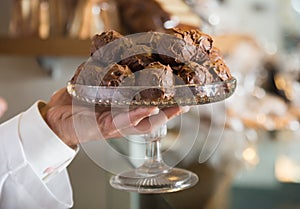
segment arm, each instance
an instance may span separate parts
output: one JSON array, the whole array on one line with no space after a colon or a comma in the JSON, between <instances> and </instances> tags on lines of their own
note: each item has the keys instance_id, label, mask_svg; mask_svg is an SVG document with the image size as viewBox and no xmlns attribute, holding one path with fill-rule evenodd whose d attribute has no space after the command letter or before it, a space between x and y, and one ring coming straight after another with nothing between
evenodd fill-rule
<instances>
[{"instance_id":1,"label":"arm","mask_svg":"<svg viewBox=\"0 0 300 209\"><path fill-rule=\"evenodd\" d=\"M25 112L8 121L0 126L0 208L68 208L72 206L72 191L68 177L65 169L75 155L76 151L74 150L80 142L85 142L98 139L106 139L131 134L139 134L144 133L165 123L172 118L187 110L177 107L164 109L160 112L157 107L132 109L131 111L118 111L113 114L109 108L96 108L96 110L86 106L72 106L72 100L64 88L53 95L47 104L40 102L35 104ZM91 122L96 118L96 126L90 126ZM76 120L77 126L73 125ZM86 134L89 129L89 135Z\"/></svg>"},{"instance_id":2,"label":"arm","mask_svg":"<svg viewBox=\"0 0 300 209\"><path fill-rule=\"evenodd\" d=\"M0 208L68 208L72 206L72 191L66 170L61 167L57 169L62 172L53 173L52 178L48 178L48 181L43 180L47 175L45 171L47 167L55 166L64 162L69 163L76 153L71 149L60 141L57 137L48 127L39 113L38 104L36 103L25 112L0 125ZM63 195L54 187L54 183L61 184L60 190L64 191ZM50 157L59 150L59 156ZM47 142L51 142L51 147L47 146ZM49 155L44 154L49 153Z\"/></svg>"}]
</instances>

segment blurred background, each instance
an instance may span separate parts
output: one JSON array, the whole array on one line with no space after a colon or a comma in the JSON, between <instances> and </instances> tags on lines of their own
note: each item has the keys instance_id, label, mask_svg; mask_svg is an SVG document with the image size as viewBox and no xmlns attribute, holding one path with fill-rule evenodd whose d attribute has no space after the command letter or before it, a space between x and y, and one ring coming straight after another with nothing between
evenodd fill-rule
<instances>
[{"instance_id":1,"label":"blurred background","mask_svg":"<svg viewBox=\"0 0 300 209\"><path fill-rule=\"evenodd\" d=\"M0 0L0 96L8 102L8 110L0 120L3 122L26 109L37 100L48 100L53 92L65 86L79 65L89 57L90 37L107 29L113 29L125 34L148 31L148 30L163 31L171 27L198 28L214 37L214 46L221 49L225 60L238 82L238 86L234 95L224 102L194 108L182 118L185 129L180 129L182 138L189 137L194 130L191 124L199 124L199 133L194 145L178 166L185 167L197 173L200 178L199 183L193 188L179 193L160 195L141 195L114 190L109 186L108 181L111 174L92 162L82 148L71 164L69 170L74 192L74 209L86 208L113 209L161 208L250 209L300 209L300 64L300 0L295 0L149 0ZM169 133L164 145L166 150L178 133L180 122L175 120L169 126ZM134 155L140 148L133 148L126 144L119 144L118 140L112 140L112 145ZM201 157L204 148L209 149L209 143L218 144L218 148ZM172 151L174 159L181 149L174 147ZM214 130L222 131L220 137L209 133ZM135 162L124 162L133 167Z\"/></svg>"}]
</instances>

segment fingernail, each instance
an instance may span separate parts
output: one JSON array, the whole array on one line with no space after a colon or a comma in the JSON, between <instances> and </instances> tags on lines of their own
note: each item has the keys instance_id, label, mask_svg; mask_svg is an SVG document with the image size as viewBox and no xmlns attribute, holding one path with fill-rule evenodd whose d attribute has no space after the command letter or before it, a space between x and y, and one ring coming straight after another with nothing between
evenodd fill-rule
<instances>
[{"instance_id":1,"label":"fingernail","mask_svg":"<svg viewBox=\"0 0 300 209\"><path fill-rule=\"evenodd\" d=\"M184 113L188 112L190 109L190 107L188 106L185 106L181 107L181 112Z\"/></svg>"},{"instance_id":2,"label":"fingernail","mask_svg":"<svg viewBox=\"0 0 300 209\"><path fill-rule=\"evenodd\" d=\"M152 112L151 110L151 115L157 115L159 112L160 111L158 107L156 107Z\"/></svg>"}]
</instances>

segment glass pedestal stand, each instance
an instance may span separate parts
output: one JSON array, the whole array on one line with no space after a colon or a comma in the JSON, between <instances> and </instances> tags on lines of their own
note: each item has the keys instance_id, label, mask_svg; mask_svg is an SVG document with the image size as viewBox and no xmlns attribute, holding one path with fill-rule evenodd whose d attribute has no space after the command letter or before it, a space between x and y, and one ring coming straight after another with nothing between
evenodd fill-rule
<instances>
[{"instance_id":1,"label":"glass pedestal stand","mask_svg":"<svg viewBox=\"0 0 300 209\"><path fill-rule=\"evenodd\" d=\"M146 146L146 158L142 166L130 171L126 171L114 176L110 179L110 183L114 188L129 191L141 193L163 193L174 192L188 188L194 186L198 181L197 175L190 171L178 168L172 168L166 165L163 160L161 155L160 148L160 141L167 133L167 126L163 125L158 129L144 136L147 143Z\"/></svg>"},{"instance_id":2,"label":"glass pedestal stand","mask_svg":"<svg viewBox=\"0 0 300 209\"><path fill-rule=\"evenodd\" d=\"M228 80L205 85L189 85L191 84L173 86L168 90L175 92L175 97L167 101L147 101L136 99L132 95L138 95L141 91L153 88L158 90L167 91L162 87L154 86L123 86L119 87L99 86L89 86L69 83L67 89L70 95L75 99L88 104L110 107L123 107L156 106L160 107L183 106L193 106L221 101L231 96L236 88L236 79L232 77ZM160 141L167 133L167 127L164 125L157 130L145 135L145 139L147 143L146 150L146 158L143 165L133 170L123 172L111 178L110 183L114 188L129 191L143 193L163 193L179 191L191 187L197 183L198 178L193 172L178 168L171 168L164 163L160 152Z\"/></svg>"}]
</instances>

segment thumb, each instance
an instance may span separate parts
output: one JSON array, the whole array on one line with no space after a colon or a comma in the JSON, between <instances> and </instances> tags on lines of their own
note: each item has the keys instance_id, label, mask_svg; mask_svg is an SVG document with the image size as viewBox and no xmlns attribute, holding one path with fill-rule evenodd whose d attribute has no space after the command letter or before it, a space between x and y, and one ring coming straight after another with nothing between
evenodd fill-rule
<instances>
[{"instance_id":1,"label":"thumb","mask_svg":"<svg viewBox=\"0 0 300 209\"><path fill-rule=\"evenodd\" d=\"M48 106L51 107L58 105L64 105L71 104L72 100L71 96L68 93L66 88L62 88L55 92L54 93L51 98L49 102L48 101Z\"/></svg>"}]
</instances>

